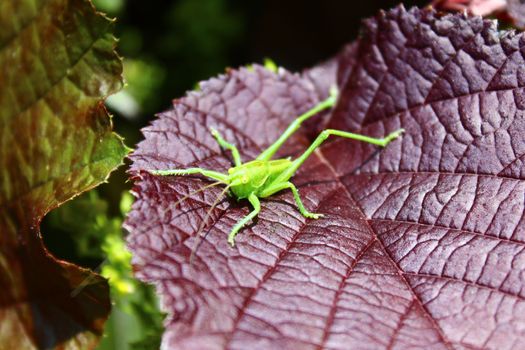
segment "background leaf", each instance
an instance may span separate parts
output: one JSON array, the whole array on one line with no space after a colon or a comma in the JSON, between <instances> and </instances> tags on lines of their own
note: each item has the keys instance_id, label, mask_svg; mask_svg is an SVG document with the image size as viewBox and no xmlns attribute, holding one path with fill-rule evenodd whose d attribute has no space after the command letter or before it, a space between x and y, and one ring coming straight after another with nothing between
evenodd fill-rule
<instances>
[{"instance_id":1,"label":"background leaf","mask_svg":"<svg viewBox=\"0 0 525 350\"><path fill-rule=\"evenodd\" d=\"M89 1L77 0L23 1L7 0L0 3L0 86L0 138L2 145L0 153L0 201L2 209L0 218L0 349L67 348L92 348L101 332L110 307L107 284L101 277L89 271L53 258L44 248L39 233L39 223L45 214L65 201L105 180L111 170L120 164L127 151L120 138L111 132L111 124L102 102L105 97L121 87L121 62L113 51L114 39L110 34L112 22L97 14Z\"/></svg>"},{"instance_id":2,"label":"background leaf","mask_svg":"<svg viewBox=\"0 0 525 350\"><path fill-rule=\"evenodd\" d=\"M408 132L384 149L336 138L309 159L293 179L310 210L327 214L322 220L305 220L297 210L290 193L284 192L265 200L258 220L239 234L235 250L226 245L226 237L233 224L250 210L244 202L226 199L213 212L194 265L189 264L189 255L195 244L194 234L219 190L205 191L176 207L177 199L209 182L199 177L155 177L141 170L196 166L223 171L231 165L229 155L221 151L207 129L213 125L241 149L243 160L252 159L284 130L290 120L319 101L316 79L280 71L277 75L256 66L252 71L241 69L202 84L201 91L175 101L172 109L163 113L144 132L146 138L132 156L137 200L126 222L138 278L155 283L168 317L162 346L167 349L278 348L290 349L403 348L461 349L473 348L518 349L525 340L523 232L524 187L522 158L525 153L523 99L523 35L497 31L494 22L462 15L437 15L431 10L409 10L399 7L365 22L359 42L339 55L337 77L341 92L337 106L325 121L328 126L380 137L402 126ZM298 155L308 144L312 126L292 138L277 156Z\"/></svg>"},{"instance_id":3,"label":"background leaf","mask_svg":"<svg viewBox=\"0 0 525 350\"><path fill-rule=\"evenodd\" d=\"M467 12L473 15L486 16L492 15L498 12L504 11L506 7L509 0L434 0L431 5L436 8L441 10L445 10L461 12Z\"/></svg>"}]
</instances>

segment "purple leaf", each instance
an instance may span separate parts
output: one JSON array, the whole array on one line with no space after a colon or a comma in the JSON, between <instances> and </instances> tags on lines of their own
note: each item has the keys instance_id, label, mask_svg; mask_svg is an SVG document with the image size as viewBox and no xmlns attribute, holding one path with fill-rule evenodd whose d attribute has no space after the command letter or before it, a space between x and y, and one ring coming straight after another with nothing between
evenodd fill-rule
<instances>
[{"instance_id":1,"label":"purple leaf","mask_svg":"<svg viewBox=\"0 0 525 350\"><path fill-rule=\"evenodd\" d=\"M508 1L514 1L512 0L435 0L431 2L433 7L443 10L463 12L467 12L473 15L488 16L505 10Z\"/></svg>"},{"instance_id":2,"label":"purple leaf","mask_svg":"<svg viewBox=\"0 0 525 350\"><path fill-rule=\"evenodd\" d=\"M525 3L520 0L507 0L507 13L511 20L514 26L522 30L525 28Z\"/></svg>"},{"instance_id":3,"label":"purple leaf","mask_svg":"<svg viewBox=\"0 0 525 350\"><path fill-rule=\"evenodd\" d=\"M235 70L202 84L201 90L177 101L144 131L145 138L132 156L137 200L126 222L138 278L156 284L165 310L169 313L162 345L166 349L301 349L396 348L463 349L472 348L519 349L525 340L525 223L523 217L525 190L523 158L525 143L523 36L498 31L493 22L461 15L438 15L431 10L406 10L400 6L365 22L360 40L338 57L338 72L322 79L281 72L278 76L261 68ZM301 217L290 193L285 191L263 201L259 219L238 234L235 248L229 247L225 239L232 226L251 209L246 203L227 198L212 211L193 265L188 260L197 240L194 235L221 188L208 189L175 206L176 200L211 181L198 177L157 177L142 170L197 166L224 172L231 164L229 153L222 153L207 129L213 125L240 148L243 161L250 160L279 136L294 117L313 106L322 96L318 89L331 79L338 82L341 93L338 104L327 120L328 126L380 137L403 126L407 133L381 150L370 145L336 138L313 155L293 177L308 210L327 214L322 220L311 220ZM277 157L300 155L310 142L314 125L306 126L285 144Z\"/></svg>"}]
</instances>

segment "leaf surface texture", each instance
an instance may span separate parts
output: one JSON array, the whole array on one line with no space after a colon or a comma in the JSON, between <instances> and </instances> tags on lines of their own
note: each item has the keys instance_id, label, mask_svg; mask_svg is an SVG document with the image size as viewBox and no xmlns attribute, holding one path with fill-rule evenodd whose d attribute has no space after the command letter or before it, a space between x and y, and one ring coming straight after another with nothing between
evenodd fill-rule
<instances>
[{"instance_id":1,"label":"leaf surface texture","mask_svg":"<svg viewBox=\"0 0 525 350\"><path fill-rule=\"evenodd\" d=\"M519 349L525 340L525 277L524 167L525 141L523 35L497 31L494 22L462 15L439 15L432 11L399 7L365 21L358 41L345 49L334 61L337 69L325 69L327 76L291 74L281 69L277 75L257 66L252 70L241 68L201 84L201 90L174 101L173 107L143 130L145 138L132 156L137 200L126 222L138 278L156 284L169 317L163 341L163 349L411 349ZM222 152L207 129L214 127L239 148L244 162L252 159L277 138L295 117L313 106L325 96L329 80L339 85L340 98L332 113L322 119L325 126L380 137L401 127L407 132L380 151L371 145L335 138L315 153L293 177L308 210L327 214L322 220L307 220L300 215L290 192L284 191L263 201L258 220L238 235L234 250L227 245L226 237L233 225L251 210L247 204L228 197L212 211L193 265L188 258L196 243L195 233L221 188L209 189L180 204L175 204L182 196L211 182L201 177L157 177L143 170L200 167L224 172L232 165L228 152ZM319 127L312 123L304 127L284 145L277 157L298 156L312 142L312 131Z\"/></svg>"}]
</instances>

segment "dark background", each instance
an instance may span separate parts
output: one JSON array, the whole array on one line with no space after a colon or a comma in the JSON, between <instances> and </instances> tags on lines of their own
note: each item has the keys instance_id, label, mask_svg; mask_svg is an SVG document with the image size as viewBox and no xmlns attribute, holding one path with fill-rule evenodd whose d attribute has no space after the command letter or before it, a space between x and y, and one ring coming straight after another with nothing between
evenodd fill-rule
<instances>
[{"instance_id":1,"label":"dark background","mask_svg":"<svg viewBox=\"0 0 525 350\"><path fill-rule=\"evenodd\" d=\"M147 102L140 119L140 125L150 118L152 114L169 107L171 99L183 95L185 91L193 88L197 82L223 72L226 67L235 67L261 61L267 56L279 65L293 71L298 71L316 64L336 54L343 45L356 39L362 19L375 15L380 10L397 6L399 2L382 0L354 1L332 0L315 2L307 2L299 0L269 0L265 1L227 0L182 0L176 1L154 0L125 2L119 10L108 15L118 17L116 35L122 39L118 51L126 58L140 58L159 65L165 74L163 84L155 88L157 97ZM405 7L424 6L429 1L404 1ZM116 120L117 131L124 127Z\"/></svg>"}]
</instances>

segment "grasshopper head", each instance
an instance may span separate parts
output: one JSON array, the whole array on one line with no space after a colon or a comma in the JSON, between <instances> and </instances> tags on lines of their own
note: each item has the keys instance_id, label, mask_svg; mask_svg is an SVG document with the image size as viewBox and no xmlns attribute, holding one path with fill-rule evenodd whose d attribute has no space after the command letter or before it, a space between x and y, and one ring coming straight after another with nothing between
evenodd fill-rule
<instances>
[{"instance_id":1,"label":"grasshopper head","mask_svg":"<svg viewBox=\"0 0 525 350\"><path fill-rule=\"evenodd\" d=\"M252 161L229 169L228 172L230 176L231 191L233 192L237 199L247 198L250 194L255 192L263 186L264 186L269 174L267 162L261 161Z\"/></svg>"}]
</instances>

